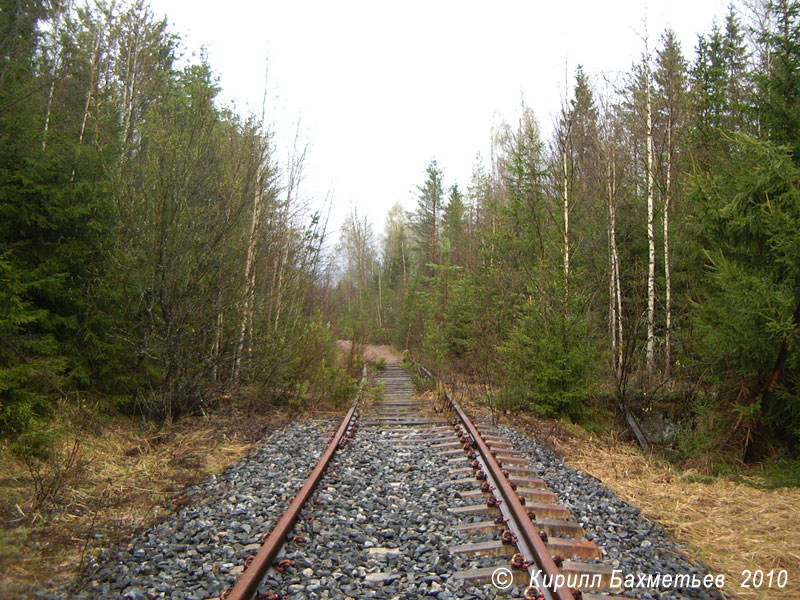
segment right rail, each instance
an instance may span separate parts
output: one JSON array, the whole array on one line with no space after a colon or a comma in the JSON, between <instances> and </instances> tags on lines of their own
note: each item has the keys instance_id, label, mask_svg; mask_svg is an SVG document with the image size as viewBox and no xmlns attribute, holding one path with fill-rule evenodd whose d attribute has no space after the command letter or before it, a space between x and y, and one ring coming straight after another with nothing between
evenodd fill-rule
<instances>
[{"instance_id":1,"label":"right rail","mask_svg":"<svg viewBox=\"0 0 800 600\"><path fill-rule=\"evenodd\" d=\"M487 481L502 497L499 506L502 514L507 520L506 524L517 537L517 547L524 556L533 559L533 563L524 565L532 576L535 572L534 565L540 570L545 582L552 582L550 586L539 585L539 590L546 600L573 600L573 594L566 585L557 586L559 571L551 555L535 528L525 508L516 493L503 470L476 426L471 419L449 393L445 392L445 397L450 407L457 417L456 425L464 431L469 443L478 453L476 459L479 463ZM417 363L418 368L427 378L434 379L433 375L426 369Z\"/></svg>"}]
</instances>

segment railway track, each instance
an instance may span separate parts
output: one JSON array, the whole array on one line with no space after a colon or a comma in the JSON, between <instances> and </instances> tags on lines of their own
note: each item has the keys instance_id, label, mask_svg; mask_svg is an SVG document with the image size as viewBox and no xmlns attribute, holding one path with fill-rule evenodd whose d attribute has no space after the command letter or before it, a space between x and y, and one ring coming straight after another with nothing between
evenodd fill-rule
<instances>
[{"instance_id":1,"label":"railway track","mask_svg":"<svg viewBox=\"0 0 800 600\"><path fill-rule=\"evenodd\" d=\"M191 505L131 540L127 545L108 551L65 593L42 598L99 598L205 600L213 598L274 600L299 598L308 600L379 598L405 600L434 597L440 600L499 598L611 600L616 592L640 598L720 600L715 589L611 589L612 574L661 573L704 575L706 569L683 558L667 535L591 477L570 469L548 451L514 430L475 423L449 396L446 403L421 401L415 394L408 371L391 364L375 379L383 388L382 401L360 407L357 397L343 421L333 427L320 422L296 423L275 433L251 455L191 491Z\"/></svg>"},{"instance_id":2,"label":"railway track","mask_svg":"<svg viewBox=\"0 0 800 600\"><path fill-rule=\"evenodd\" d=\"M445 581L453 581L455 593L486 597L493 593L534 599L563 600L609 598L592 592L610 591L612 567L601 562L602 550L593 542L584 539L584 531L514 445L493 427L477 424L448 396L445 413L435 413L415 400L409 372L396 365L388 365L376 380L383 386L383 400L356 421L357 407L351 407L311 476L252 560L236 585L220 596L229 600L272 599L294 597L359 597L358 582L362 580L367 594L391 585L393 589L410 583L413 593L447 597ZM360 457L348 457L345 441L357 446L360 438L380 444L388 459L370 464L375 477L363 484L362 494L348 500L339 470L358 472ZM414 485L414 473L422 462L436 465L441 494L435 507L415 493L403 496ZM375 511L391 514L397 526L379 529L380 546L366 537L377 531L375 526L358 527L346 535L355 545L325 533L326 525L337 520L361 525L375 520ZM341 550L349 544L362 565L348 575L334 576L334 560L319 562L320 549ZM431 521L421 523L424 532L450 529L456 542L435 548L414 534L421 520L412 518L410 529L402 519L410 509ZM344 515L327 509L335 493L349 507ZM322 476L336 449L345 450L326 476ZM317 483L321 488L312 503L302 508ZM444 567L443 557L455 559ZM295 574L282 578L288 569Z\"/></svg>"}]
</instances>

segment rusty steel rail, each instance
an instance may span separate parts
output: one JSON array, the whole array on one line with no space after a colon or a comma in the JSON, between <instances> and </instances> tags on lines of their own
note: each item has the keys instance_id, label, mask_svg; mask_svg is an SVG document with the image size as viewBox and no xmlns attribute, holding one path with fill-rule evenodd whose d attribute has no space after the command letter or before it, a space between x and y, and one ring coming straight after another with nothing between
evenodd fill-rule
<instances>
[{"instance_id":1,"label":"rusty steel rail","mask_svg":"<svg viewBox=\"0 0 800 600\"><path fill-rule=\"evenodd\" d=\"M357 414L358 404L365 379L365 370L364 370L356 397L322 456L302 487L290 504L259 550L234 586L225 591L222 596L226 600L251 600L256 594L259 586L295 524L299 513L318 483L337 449L341 447L352 421Z\"/></svg>"},{"instance_id":2,"label":"rusty steel rail","mask_svg":"<svg viewBox=\"0 0 800 600\"><path fill-rule=\"evenodd\" d=\"M480 456L480 461L485 468L485 474L502 497L501 511L509 519L508 526L518 537L517 546L527 559L532 559L536 566L540 569L545 581L556 582L559 571L548 550L534 527L526 509L521 502L481 434L471 419L449 393L445 392L445 397L466 432L474 441ZM540 590L547 600L574 600L572 593L567 586L549 587L540 586ZM414 361L424 376L436 380L429 371Z\"/></svg>"}]
</instances>

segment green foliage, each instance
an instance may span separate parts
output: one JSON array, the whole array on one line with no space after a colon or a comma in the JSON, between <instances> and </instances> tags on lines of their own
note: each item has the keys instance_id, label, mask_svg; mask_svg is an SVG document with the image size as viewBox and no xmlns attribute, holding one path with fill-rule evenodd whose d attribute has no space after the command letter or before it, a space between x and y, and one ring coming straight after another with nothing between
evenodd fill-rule
<instances>
[{"instance_id":1,"label":"green foliage","mask_svg":"<svg viewBox=\"0 0 800 600\"><path fill-rule=\"evenodd\" d=\"M316 368L311 385L316 397L326 404L336 408L345 406L352 402L357 391L359 379L350 377L340 368L336 364L330 365L323 363Z\"/></svg>"},{"instance_id":2,"label":"green foliage","mask_svg":"<svg viewBox=\"0 0 800 600\"><path fill-rule=\"evenodd\" d=\"M485 380L497 371L497 349L513 322L515 313L508 295L504 293L503 270L491 268L479 273L465 275L454 284L449 302L446 323L449 355L454 359L459 368L481 380Z\"/></svg>"},{"instance_id":3,"label":"green foliage","mask_svg":"<svg viewBox=\"0 0 800 600\"><path fill-rule=\"evenodd\" d=\"M426 320L424 326L424 333L420 350L420 357L422 361L427 367L435 372L440 372L447 361L447 352L449 341L447 335L447 329L444 325L442 316L437 312L433 317Z\"/></svg>"},{"instance_id":4,"label":"green foliage","mask_svg":"<svg viewBox=\"0 0 800 600\"><path fill-rule=\"evenodd\" d=\"M403 301L397 321L396 344L402 348L419 348L424 334L424 323L428 313L428 295L424 288L420 277L415 277L409 284L403 297Z\"/></svg>"},{"instance_id":5,"label":"green foliage","mask_svg":"<svg viewBox=\"0 0 800 600\"><path fill-rule=\"evenodd\" d=\"M800 171L787 151L770 143L739 134L731 139L734 150L728 161L713 172L695 178L693 191L699 210L696 226L703 238L709 265L708 288L704 301L697 306L697 328L702 337L704 354L719 363L725 371L765 382L782 342L788 338L794 350L797 326L793 318L800 288L800 239L797 234L797 224L800 220L800 190L796 184ZM776 396L778 404L768 416L777 426L796 435L800 432L800 413L795 409L800 356L795 350L789 354L783 386Z\"/></svg>"},{"instance_id":6,"label":"green foliage","mask_svg":"<svg viewBox=\"0 0 800 600\"><path fill-rule=\"evenodd\" d=\"M692 422L692 426L681 431L678 438L677 450L681 458L686 459L708 455L715 449L721 434L718 415L715 410L716 399L704 397L698 397L688 404L687 411Z\"/></svg>"},{"instance_id":7,"label":"green foliage","mask_svg":"<svg viewBox=\"0 0 800 600\"><path fill-rule=\"evenodd\" d=\"M316 314L307 319L292 337L275 336L262 341L258 354L254 361L254 382L261 387L277 401L283 402L309 394L319 401L331 402L335 404L343 402L348 395L354 394L356 378L349 377L338 365L339 356L335 338L332 331L321 319L320 315ZM281 356L282 360L275 360L275 356Z\"/></svg>"},{"instance_id":8,"label":"green foliage","mask_svg":"<svg viewBox=\"0 0 800 600\"><path fill-rule=\"evenodd\" d=\"M258 382L274 397L326 396L322 400L336 404L353 393L353 384L338 368L331 334L317 310L316 286L323 233L318 215L301 222L307 215L294 203L301 159L290 166L285 202L278 198L279 181L270 138L254 118L244 119L216 104L219 87L205 57L179 71L173 66L178 40L144 3L76 6L70 3L0 2L0 260L0 435L16 437L21 453L44 454L35 438L59 397L88 396L109 410L131 410L157 420L172 419L201 407L223 387Z\"/></svg>"},{"instance_id":9,"label":"green foliage","mask_svg":"<svg viewBox=\"0 0 800 600\"><path fill-rule=\"evenodd\" d=\"M104 356L103 327L107 314L95 294L104 291L98 283L104 272L104 251L108 249L109 202L105 188L97 177L108 165L109 155L93 145L78 153L78 132L68 140L54 135L49 146L43 144L41 112L46 98L39 74L39 22L47 16L47 8L34 1L0 8L4 49L0 63L0 274L0 433L20 433L51 413L51 402L71 387L87 385L96 376ZM73 124L77 117L66 106L57 114L63 125ZM95 122L98 137L108 131L105 122Z\"/></svg>"},{"instance_id":10,"label":"green foliage","mask_svg":"<svg viewBox=\"0 0 800 600\"><path fill-rule=\"evenodd\" d=\"M585 309L585 302L571 298L568 311L555 311L545 302L538 304L531 303L522 307L516 324L499 350L503 360L502 365L506 383L501 400L509 407L530 410L547 417L567 417L574 420L580 419L585 413L585 405L599 365L599 353L593 338L594 331Z\"/></svg>"},{"instance_id":11,"label":"green foliage","mask_svg":"<svg viewBox=\"0 0 800 600\"><path fill-rule=\"evenodd\" d=\"M789 147L795 162L800 162L800 3L795 0L773 0L766 3L766 12L763 21L773 26L760 32L760 41L765 45L768 56L767 68L758 74L757 79L759 94L757 99L759 118L769 138L776 143Z\"/></svg>"},{"instance_id":12,"label":"green foliage","mask_svg":"<svg viewBox=\"0 0 800 600\"><path fill-rule=\"evenodd\" d=\"M795 459L783 458L778 460L770 461L765 464L764 475L770 485L776 487L781 486L796 487L800 487L800 459Z\"/></svg>"},{"instance_id":13,"label":"green foliage","mask_svg":"<svg viewBox=\"0 0 800 600\"><path fill-rule=\"evenodd\" d=\"M783 375L784 379L776 390L767 412L766 418L778 428L784 430L796 440L800 440L800 373L796 369ZM800 360L795 360L792 364L797 365Z\"/></svg>"},{"instance_id":14,"label":"green foliage","mask_svg":"<svg viewBox=\"0 0 800 600\"><path fill-rule=\"evenodd\" d=\"M433 390L436 382L432 379L424 377L412 371L410 377L411 381L414 386L416 393L421 394Z\"/></svg>"},{"instance_id":15,"label":"green foliage","mask_svg":"<svg viewBox=\"0 0 800 600\"><path fill-rule=\"evenodd\" d=\"M57 356L57 347L52 335L40 332L48 316L45 310L35 307L27 297L43 283L38 281L24 282L21 275L13 265L10 252L0 256L0 434L13 434L23 432L39 419L50 414L51 409L48 398L64 364L64 358Z\"/></svg>"},{"instance_id":16,"label":"green foliage","mask_svg":"<svg viewBox=\"0 0 800 600\"><path fill-rule=\"evenodd\" d=\"M752 101L750 93L750 75L747 70L747 52L741 27L732 7L726 19L724 32L714 23L711 33L699 38L696 59L691 71L691 94L694 111L692 116L695 156L707 167L724 158L729 149L725 135L730 132L752 131L753 114L749 107Z\"/></svg>"},{"instance_id":17,"label":"green foliage","mask_svg":"<svg viewBox=\"0 0 800 600\"><path fill-rule=\"evenodd\" d=\"M613 434L617 426L618 413L613 409L614 403L608 400L610 398L594 395L591 389L589 390L590 398L577 421L580 426L590 433L600 436L608 436Z\"/></svg>"},{"instance_id":18,"label":"green foliage","mask_svg":"<svg viewBox=\"0 0 800 600\"><path fill-rule=\"evenodd\" d=\"M432 160L416 190L417 211L407 215L398 204L389 215L381 264L369 222L354 215L343 238L347 263L331 300L320 283L323 231L318 214L305 223L294 185L302 179L299 158L280 174L269 134L252 118L244 120L218 104L219 85L205 57L179 70L173 66L178 42L142 3L77 8L70 4L0 0L0 355L0 435L16 436L20 453L45 457L48 436L36 437L58 399L86 391L103 406L140 411L153 419L169 419L197 409L224 388L252 383L280 402L344 404L353 394L356 371L363 360L356 344L350 356L351 378L338 367L331 322L357 344L390 337L438 372L456 365L486 384L506 384L504 402L544 414L593 421L584 404L603 361L598 344L608 320L610 348L617 341L614 314L620 319L626 357L614 376L634 381L642 339L641 321L647 249L641 189L645 147L643 91L652 88L654 178L671 220L673 334L675 362L709 362L709 400L695 434L682 441L685 453L702 452L738 420L749 424L761 418L751 396L763 386L782 341L788 344L790 357L766 418L789 436L800 438L800 355L793 313L800 299L800 168L800 4L789 0L766 2L759 16L764 25L751 54L735 11L700 40L690 77L674 35L665 34L651 83L649 68L635 68L627 102L598 101L589 76L580 67L552 146L544 142L532 111L523 105L518 123L495 128L490 169L479 164L466 194L446 183L440 167ZM615 258L621 290L618 314L607 289ZM658 307L655 342L666 339L667 319ZM613 211L619 252L612 260L608 228ZM666 307L666 276L659 267L655 289ZM751 392L741 403L729 403L729 390ZM689 163L696 173L686 194ZM569 196L569 231L563 207ZM319 306L335 307L323 317Z\"/></svg>"},{"instance_id":19,"label":"green foliage","mask_svg":"<svg viewBox=\"0 0 800 600\"><path fill-rule=\"evenodd\" d=\"M716 256L711 263L711 272L708 279L710 286L708 300L698 307L698 331L701 336L704 355L720 362L725 370L734 370L745 378L766 374L773 363L781 341L780 332L791 326L792 300L791 289L776 289L775 284L763 275L721 256Z\"/></svg>"},{"instance_id":20,"label":"green foliage","mask_svg":"<svg viewBox=\"0 0 800 600\"><path fill-rule=\"evenodd\" d=\"M30 424L26 431L20 435L11 443L10 448L17 456L45 461L51 457L57 435L57 432L51 428L46 427L43 423L37 423L35 428Z\"/></svg>"},{"instance_id":21,"label":"green foliage","mask_svg":"<svg viewBox=\"0 0 800 600\"><path fill-rule=\"evenodd\" d=\"M337 319L341 337L352 341L358 345L381 338L382 301L381 282L375 249L371 223L364 217L359 217L358 212L354 211L343 225L338 250L341 257L342 273L336 288Z\"/></svg>"},{"instance_id":22,"label":"green foliage","mask_svg":"<svg viewBox=\"0 0 800 600\"><path fill-rule=\"evenodd\" d=\"M443 185L443 175L434 158L426 169L427 178L424 184L418 187L418 206L413 225L415 236L415 252L421 273L431 274L429 270L440 259L439 244L442 215ZM425 265L429 269L422 269Z\"/></svg>"},{"instance_id":23,"label":"green foliage","mask_svg":"<svg viewBox=\"0 0 800 600\"><path fill-rule=\"evenodd\" d=\"M385 381L380 380L372 382L369 382L366 391L367 396L369 397L372 403L377 404L383 402L385 395L385 388L386 386Z\"/></svg>"},{"instance_id":24,"label":"green foliage","mask_svg":"<svg viewBox=\"0 0 800 600\"><path fill-rule=\"evenodd\" d=\"M147 411L154 419L175 418L197 407L210 374L210 353L221 309L218 303L242 290L240 282L226 265L232 266L241 260L238 248L230 246L228 233L244 229L246 202L255 192L245 177L256 159L246 151L248 131L236 121L226 122L212 102L218 90L208 65L191 65L167 84L162 101L150 109L140 131L148 143L135 162L126 163L118 201L121 223L119 243L126 247L120 258L121 289L125 295L124 336L138 351L139 385L157 391L146 399ZM241 171L240 177L229 176L230 162ZM235 335L233 328L224 332L226 341Z\"/></svg>"}]
</instances>

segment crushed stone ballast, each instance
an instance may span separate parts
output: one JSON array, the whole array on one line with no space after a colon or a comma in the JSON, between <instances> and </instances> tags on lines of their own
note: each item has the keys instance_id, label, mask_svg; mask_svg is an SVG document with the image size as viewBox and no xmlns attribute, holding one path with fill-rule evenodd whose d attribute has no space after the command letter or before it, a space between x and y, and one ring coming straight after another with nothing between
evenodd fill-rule
<instances>
[{"instance_id":1,"label":"crushed stone ballast","mask_svg":"<svg viewBox=\"0 0 800 600\"><path fill-rule=\"evenodd\" d=\"M250 571L245 568L270 540L277 549L244 597L268 599L383 598L395 600L435 597L442 600L493 598L567 598L720 599L717 588L611 588L611 574L693 574L702 579L708 572L702 565L690 562L663 530L595 479L565 465L554 453L513 429L474 423L451 403L445 413L417 400L407 370L389 364L376 379L383 388L383 401L342 425L320 420L293 424L270 435L253 453L189 492L194 502L120 548L104 551L81 578L56 594L40 594L44 598L102 598L207 600L220 597ZM331 433L339 431L349 443L337 445L313 490L285 530L275 529L328 447ZM531 531L535 542L566 581L583 583L579 590L545 579L541 587L529 587L532 574L542 570L542 559L531 555ZM520 504L527 524L508 514L512 504Z\"/></svg>"}]
</instances>

